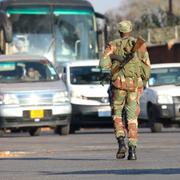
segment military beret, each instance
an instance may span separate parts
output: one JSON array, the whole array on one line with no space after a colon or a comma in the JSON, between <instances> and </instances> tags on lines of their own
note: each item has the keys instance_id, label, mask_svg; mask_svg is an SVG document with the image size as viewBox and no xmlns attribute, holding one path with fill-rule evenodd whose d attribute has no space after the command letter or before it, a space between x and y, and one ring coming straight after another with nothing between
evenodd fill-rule
<instances>
[{"instance_id":1,"label":"military beret","mask_svg":"<svg viewBox=\"0 0 180 180\"><path fill-rule=\"evenodd\" d=\"M132 25L131 21L125 20L118 23L118 29L119 31L125 33L133 31L132 30Z\"/></svg>"}]
</instances>

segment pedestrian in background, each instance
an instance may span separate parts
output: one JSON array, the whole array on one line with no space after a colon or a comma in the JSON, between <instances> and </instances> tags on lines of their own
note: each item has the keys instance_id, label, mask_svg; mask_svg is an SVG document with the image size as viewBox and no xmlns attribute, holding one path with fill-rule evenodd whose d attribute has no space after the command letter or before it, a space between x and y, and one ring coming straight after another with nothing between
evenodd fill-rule
<instances>
[{"instance_id":1,"label":"pedestrian in background","mask_svg":"<svg viewBox=\"0 0 180 180\"><path fill-rule=\"evenodd\" d=\"M150 75L150 62L148 53L144 41L134 52L133 49L137 44L137 39L131 36L132 28L132 23L126 20L122 21L118 24L118 30L121 38L109 42L101 59L99 64L102 70L110 70L111 74L111 79L112 107L112 116L114 124L115 135L119 146L116 156L117 159L125 158L127 149L127 147L125 142L126 132L128 137L128 160L137 160L136 150L138 139L138 116L140 112L139 98L148 79ZM122 116L123 109L124 107L126 111L127 121L127 130L125 127Z\"/></svg>"}]
</instances>

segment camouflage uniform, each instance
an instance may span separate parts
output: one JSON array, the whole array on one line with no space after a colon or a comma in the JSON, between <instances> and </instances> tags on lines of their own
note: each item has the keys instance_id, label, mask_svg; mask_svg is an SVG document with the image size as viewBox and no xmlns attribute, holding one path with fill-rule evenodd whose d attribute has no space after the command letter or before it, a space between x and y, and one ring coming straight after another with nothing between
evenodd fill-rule
<instances>
[{"instance_id":1,"label":"camouflage uniform","mask_svg":"<svg viewBox=\"0 0 180 180\"><path fill-rule=\"evenodd\" d=\"M100 68L107 70L111 70L112 94L112 116L114 121L115 135L117 138L122 136L125 137L126 133L125 125L122 120L122 111L125 106L127 114L127 122L128 144L129 146L134 145L132 146L137 146L138 134L138 121L137 121L140 110L139 99L143 89L143 83L146 83L146 80L143 82L141 77L140 60L144 61L147 66L150 66L149 56L147 51L145 45L144 45L135 53L133 58L123 67L119 69L117 73L113 73L113 69L118 65L119 61L113 61L110 56L112 54L118 55L122 57L126 57L126 55L130 53L136 41L136 39L132 37L123 37L125 38L120 38L110 42L107 47L100 61ZM130 21L123 21L119 23L119 30L122 32L129 32L133 29Z\"/></svg>"}]
</instances>

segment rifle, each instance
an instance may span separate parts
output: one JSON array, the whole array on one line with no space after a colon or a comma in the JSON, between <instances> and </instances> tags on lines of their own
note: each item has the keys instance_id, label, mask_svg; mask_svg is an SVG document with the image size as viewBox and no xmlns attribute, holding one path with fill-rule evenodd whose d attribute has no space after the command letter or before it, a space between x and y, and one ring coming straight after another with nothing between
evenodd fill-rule
<instances>
[{"instance_id":1,"label":"rifle","mask_svg":"<svg viewBox=\"0 0 180 180\"><path fill-rule=\"evenodd\" d=\"M101 76L100 80L101 78L101 83L100 84L104 86L105 82L110 82L111 77L111 73L110 70L101 70Z\"/></svg>"},{"instance_id":2,"label":"rifle","mask_svg":"<svg viewBox=\"0 0 180 180\"><path fill-rule=\"evenodd\" d=\"M133 60L134 54L145 42L145 40L143 38L139 37L138 37L136 42L132 49L131 48L131 52L128 54L127 54L125 58L121 56L113 54L110 55L110 57L112 60L116 60L116 61L120 62L119 65L118 65L113 69L112 70L112 74L114 74L119 71L119 69L123 68L132 58Z\"/></svg>"}]
</instances>

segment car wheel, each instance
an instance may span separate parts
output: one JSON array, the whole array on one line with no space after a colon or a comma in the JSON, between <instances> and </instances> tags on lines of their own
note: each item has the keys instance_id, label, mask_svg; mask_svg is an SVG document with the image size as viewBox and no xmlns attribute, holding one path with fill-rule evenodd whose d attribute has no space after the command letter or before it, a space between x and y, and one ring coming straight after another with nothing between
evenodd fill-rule
<instances>
[{"instance_id":1,"label":"car wheel","mask_svg":"<svg viewBox=\"0 0 180 180\"><path fill-rule=\"evenodd\" d=\"M74 131L80 130L81 126L81 117L82 119L81 115L77 114L78 115L73 114L71 117L71 118L70 133L73 134L76 132Z\"/></svg>"},{"instance_id":2,"label":"car wheel","mask_svg":"<svg viewBox=\"0 0 180 180\"><path fill-rule=\"evenodd\" d=\"M70 133L72 134L76 134L74 133L80 129L80 127L78 126L70 126Z\"/></svg>"},{"instance_id":3,"label":"car wheel","mask_svg":"<svg viewBox=\"0 0 180 180\"><path fill-rule=\"evenodd\" d=\"M3 137L5 133L3 129L0 129L0 137Z\"/></svg>"},{"instance_id":4,"label":"car wheel","mask_svg":"<svg viewBox=\"0 0 180 180\"><path fill-rule=\"evenodd\" d=\"M162 131L162 127L163 127L162 123L153 123L153 125L151 127L151 132L157 133L155 132L161 132Z\"/></svg>"},{"instance_id":5,"label":"car wheel","mask_svg":"<svg viewBox=\"0 0 180 180\"><path fill-rule=\"evenodd\" d=\"M75 134L76 129L74 127L70 127L70 134Z\"/></svg>"},{"instance_id":6,"label":"car wheel","mask_svg":"<svg viewBox=\"0 0 180 180\"><path fill-rule=\"evenodd\" d=\"M32 128L29 130L29 134L32 136L39 136L41 132L41 128Z\"/></svg>"},{"instance_id":7,"label":"car wheel","mask_svg":"<svg viewBox=\"0 0 180 180\"><path fill-rule=\"evenodd\" d=\"M16 128L12 128L14 129L11 129L11 133L20 133L21 131L21 129Z\"/></svg>"},{"instance_id":8,"label":"car wheel","mask_svg":"<svg viewBox=\"0 0 180 180\"><path fill-rule=\"evenodd\" d=\"M55 130L55 132L59 134L60 135L68 135L70 132L70 125L68 124L69 125L61 126L57 126Z\"/></svg>"},{"instance_id":9,"label":"car wheel","mask_svg":"<svg viewBox=\"0 0 180 180\"><path fill-rule=\"evenodd\" d=\"M157 132L161 132L162 131L162 127L163 127L162 123L158 122L159 121L158 112L155 106L151 105L150 107L149 105L148 111L149 125L150 123L151 132L155 132L153 133Z\"/></svg>"}]
</instances>

